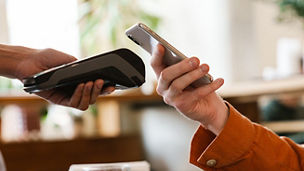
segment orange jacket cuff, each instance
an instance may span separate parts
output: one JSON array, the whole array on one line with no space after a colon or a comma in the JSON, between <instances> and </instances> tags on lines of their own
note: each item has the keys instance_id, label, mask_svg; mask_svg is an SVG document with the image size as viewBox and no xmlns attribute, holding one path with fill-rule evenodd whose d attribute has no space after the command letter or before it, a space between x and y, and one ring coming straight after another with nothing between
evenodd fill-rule
<instances>
[{"instance_id":1,"label":"orange jacket cuff","mask_svg":"<svg viewBox=\"0 0 304 171\"><path fill-rule=\"evenodd\" d=\"M250 147L253 145L255 133L253 124L245 117L240 114L234 107L227 103L229 107L229 117L225 126L221 133L217 137L211 132L200 126L192 139L190 155L190 163L191 163L201 168L205 169L209 168L206 163L212 159L216 161L214 168L219 168L227 166L235 163L243 159L250 150Z\"/></svg>"}]
</instances>

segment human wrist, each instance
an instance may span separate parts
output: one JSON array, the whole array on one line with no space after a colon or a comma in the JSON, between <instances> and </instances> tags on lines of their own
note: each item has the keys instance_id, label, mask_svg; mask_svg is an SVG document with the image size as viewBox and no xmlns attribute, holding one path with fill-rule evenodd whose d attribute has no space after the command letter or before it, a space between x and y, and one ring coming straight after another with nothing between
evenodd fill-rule
<instances>
[{"instance_id":1,"label":"human wrist","mask_svg":"<svg viewBox=\"0 0 304 171\"><path fill-rule=\"evenodd\" d=\"M225 103L223 106L223 109L219 110L217 116L216 114L216 118L212 124L209 124L208 128L206 129L208 129L216 135L219 135L221 131L222 131L225 126L229 116L229 109L226 105Z\"/></svg>"},{"instance_id":2,"label":"human wrist","mask_svg":"<svg viewBox=\"0 0 304 171\"><path fill-rule=\"evenodd\" d=\"M207 121L200 122L202 126L209 130L216 135L219 135L220 133L223 129L226 124L227 121L229 116L229 108L222 99L222 98L217 95L216 95L219 100L215 103L215 111L210 114L211 116L209 120Z\"/></svg>"},{"instance_id":3,"label":"human wrist","mask_svg":"<svg viewBox=\"0 0 304 171\"><path fill-rule=\"evenodd\" d=\"M3 76L11 78L15 78L20 79L20 74L21 76L22 71L19 70L20 67L19 67L22 62L28 58L33 51L35 49L32 49L20 46L16 46L4 45L0 44L0 63L2 63L2 67L0 69L0 75Z\"/></svg>"}]
</instances>

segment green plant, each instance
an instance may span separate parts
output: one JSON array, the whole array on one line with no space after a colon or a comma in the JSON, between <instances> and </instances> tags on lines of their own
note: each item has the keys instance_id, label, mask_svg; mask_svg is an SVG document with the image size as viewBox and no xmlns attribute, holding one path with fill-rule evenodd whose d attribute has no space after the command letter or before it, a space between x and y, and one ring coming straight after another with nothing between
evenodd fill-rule
<instances>
[{"instance_id":1,"label":"green plant","mask_svg":"<svg viewBox=\"0 0 304 171\"><path fill-rule=\"evenodd\" d=\"M13 87L12 80L7 78L3 77L0 76L0 92L3 91L7 91L8 89L12 89Z\"/></svg>"},{"instance_id":2,"label":"green plant","mask_svg":"<svg viewBox=\"0 0 304 171\"><path fill-rule=\"evenodd\" d=\"M43 106L40 110L40 119L41 121L45 121L47 117L48 113L48 109L47 106Z\"/></svg>"},{"instance_id":3,"label":"green plant","mask_svg":"<svg viewBox=\"0 0 304 171\"><path fill-rule=\"evenodd\" d=\"M303 20L304 20L304 0L277 0L277 2L280 8L281 14L279 17L280 20L288 20L294 18L294 16L298 17L298 19Z\"/></svg>"},{"instance_id":4,"label":"green plant","mask_svg":"<svg viewBox=\"0 0 304 171\"><path fill-rule=\"evenodd\" d=\"M90 55L105 50L122 46L126 44L124 30L137 22L141 21L145 23L154 29L159 25L160 19L158 16L147 12L142 8L140 4L140 0L81 0L80 5L80 38L83 55Z\"/></svg>"}]
</instances>

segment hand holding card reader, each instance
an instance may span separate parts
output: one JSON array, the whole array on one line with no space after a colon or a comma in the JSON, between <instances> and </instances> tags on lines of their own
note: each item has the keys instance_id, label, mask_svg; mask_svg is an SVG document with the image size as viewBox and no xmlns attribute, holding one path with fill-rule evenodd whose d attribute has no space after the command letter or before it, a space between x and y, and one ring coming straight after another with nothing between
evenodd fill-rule
<instances>
[{"instance_id":1,"label":"hand holding card reader","mask_svg":"<svg viewBox=\"0 0 304 171\"><path fill-rule=\"evenodd\" d=\"M31 93L39 92L56 88L67 87L76 87L80 83L84 83L90 81L94 81L98 79L104 79L104 87L113 86L117 89L126 89L136 87L140 87L145 81L145 66L141 58L131 51L127 49L119 49L110 52L79 60L44 71L24 80L24 91Z\"/></svg>"}]
</instances>

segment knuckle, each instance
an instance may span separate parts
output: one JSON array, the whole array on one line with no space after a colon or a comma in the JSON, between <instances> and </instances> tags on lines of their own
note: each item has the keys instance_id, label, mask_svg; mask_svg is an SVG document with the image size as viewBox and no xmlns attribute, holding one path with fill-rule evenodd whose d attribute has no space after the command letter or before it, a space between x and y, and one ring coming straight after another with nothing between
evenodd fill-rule
<instances>
[{"instance_id":1,"label":"knuckle","mask_svg":"<svg viewBox=\"0 0 304 171\"><path fill-rule=\"evenodd\" d=\"M179 72L184 73L192 71L196 69L197 68L193 66L197 64L191 64L190 66L189 61L190 60L184 60L182 61L181 62L177 64L179 69Z\"/></svg>"},{"instance_id":2,"label":"knuckle","mask_svg":"<svg viewBox=\"0 0 304 171\"><path fill-rule=\"evenodd\" d=\"M160 73L160 81L168 81L169 79L169 74L166 72L164 71Z\"/></svg>"},{"instance_id":3,"label":"knuckle","mask_svg":"<svg viewBox=\"0 0 304 171\"><path fill-rule=\"evenodd\" d=\"M156 91L158 95L162 95L162 91L158 88L157 87Z\"/></svg>"},{"instance_id":4,"label":"knuckle","mask_svg":"<svg viewBox=\"0 0 304 171\"><path fill-rule=\"evenodd\" d=\"M48 53L52 53L56 51L55 50L51 48L47 48L42 51L44 51Z\"/></svg>"},{"instance_id":5,"label":"knuckle","mask_svg":"<svg viewBox=\"0 0 304 171\"><path fill-rule=\"evenodd\" d=\"M201 77L207 74L208 72L203 70L200 66L199 68L197 68L195 72L193 74L197 77Z\"/></svg>"},{"instance_id":6,"label":"knuckle","mask_svg":"<svg viewBox=\"0 0 304 171\"><path fill-rule=\"evenodd\" d=\"M206 73L201 71L201 69L198 69L190 73L189 74L189 79L193 80L194 81L200 78L206 74Z\"/></svg>"},{"instance_id":7,"label":"knuckle","mask_svg":"<svg viewBox=\"0 0 304 171\"><path fill-rule=\"evenodd\" d=\"M189 72L191 68L188 64L186 64L183 62L182 62L178 64L178 71L180 74L180 75L184 73Z\"/></svg>"},{"instance_id":8,"label":"knuckle","mask_svg":"<svg viewBox=\"0 0 304 171\"><path fill-rule=\"evenodd\" d=\"M163 91L159 85L157 85L156 91L158 95L162 95Z\"/></svg>"},{"instance_id":9,"label":"knuckle","mask_svg":"<svg viewBox=\"0 0 304 171\"><path fill-rule=\"evenodd\" d=\"M181 88L180 87L179 83L175 81L170 85L170 86L169 90L173 92L179 92Z\"/></svg>"},{"instance_id":10,"label":"knuckle","mask_svg":"<svg viewBox=\"0 0 304 171\"><path fill-rule=\"evenodd\" d=\"M164 102L169 105L171 104L171 98L170 98L166 96L164 96L163 99Z\"/></svg>"}]
</instances>

